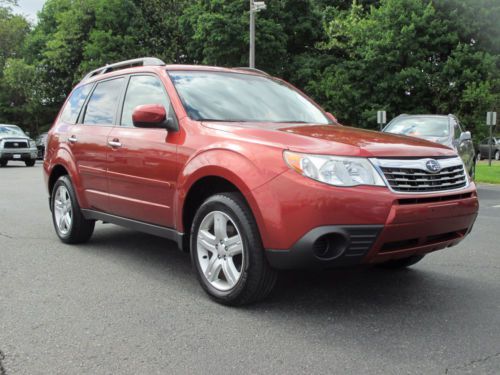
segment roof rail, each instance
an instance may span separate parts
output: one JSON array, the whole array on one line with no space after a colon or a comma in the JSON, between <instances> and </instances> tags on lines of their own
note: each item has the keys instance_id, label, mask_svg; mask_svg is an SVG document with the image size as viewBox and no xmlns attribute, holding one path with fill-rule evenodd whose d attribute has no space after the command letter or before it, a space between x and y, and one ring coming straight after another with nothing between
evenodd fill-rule
<instances>
[{"instance_id":1,"label":"roof rail","mask_svg":"<svg viewBox=\"0 0 500 375\"><path fill-rule=\"evenodd\" d=\"M235 67L231 69L239 70L250 71L262 74L267 76L271 76L266 72L255 68L245 67Z\"/></svg>"},{"instance_id":2,"label":"roof rail","mask_svg":"<svg viewBox=\"0 0 500 375\"><path fill-rule=\"evenodd\" d=\"M88 73L84 78L84 80L88 79L97 75L104 74L113 71L132 67L141 66L162 66L166 65L162 60L154 57L142 57L144 58L139 58L128 60L106 65L102 67L96 69Z\"/></svg>"}]
</instances>

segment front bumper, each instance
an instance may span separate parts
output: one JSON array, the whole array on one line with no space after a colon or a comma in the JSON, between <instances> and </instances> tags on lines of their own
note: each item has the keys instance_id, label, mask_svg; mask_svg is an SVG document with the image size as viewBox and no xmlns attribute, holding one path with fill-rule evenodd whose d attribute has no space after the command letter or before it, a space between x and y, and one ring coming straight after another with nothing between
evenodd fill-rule
<instances>
[{"instance_id":1,"label":"front bumper","mask_svg":"<svg viewBox=\"0 0 500 375\"><path fill-rule=\"evenodd\" d=\"M0 149L0 160L4 161L8 161L12 160L17 161L24 161L37 160L38 152L37 148L22 148L20 149Z\"/></svg>"},{"instance_id":2,"label":"front bumper","mask_svg":"<svg viewBox=\"0 0 500 375\"><path fill-rule=\"evenodd\" d=\"M374 187L334 188L306 179L299 179L289 173L284 173L263 187L253 191L266 224L260 226L264 245L269 263L275 268L283 269L348 266L358 264L373 264L417 254L423 254L456 245L470 232L476 218L479 206L474 183L462 190L427 194L396 194L386 188Z\"/></svg>"}]
</instances>

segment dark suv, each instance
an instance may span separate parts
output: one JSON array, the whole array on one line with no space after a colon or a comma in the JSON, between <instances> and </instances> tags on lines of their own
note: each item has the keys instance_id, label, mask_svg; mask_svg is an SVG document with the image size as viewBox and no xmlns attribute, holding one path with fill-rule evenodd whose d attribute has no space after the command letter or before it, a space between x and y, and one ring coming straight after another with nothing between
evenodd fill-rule
<instances>
[{"instance_id":1,"label":"dark suv","mask_svg":"<svg viewBox=\"0 0 500 375\"><path fill-rule=\"evenodd\" d=\"M279 269L381 264L386 268L407 267L421 260L425 254L458 244L470 231L477 215L478 205L475 187L455 150L421 139L369 131L343 126L306 96L284 81L254 70L198 66L166 65L158 59L146 58L105 66L90 73L73 90L49 133L44 168L55 232L64 243L86 242L93 233L96 219L175 240L180 248L190 252L196 274L204 290L218 302L236 305L261 299L273 289Z\"/></svg>"}]
</instances>

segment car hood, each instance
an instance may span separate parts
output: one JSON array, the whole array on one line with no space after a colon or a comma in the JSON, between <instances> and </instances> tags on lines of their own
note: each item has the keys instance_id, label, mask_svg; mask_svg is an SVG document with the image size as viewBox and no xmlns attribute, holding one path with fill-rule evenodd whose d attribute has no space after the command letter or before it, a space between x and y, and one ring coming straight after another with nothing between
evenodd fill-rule
<instances>
[{"instance_id":1,"label":"car hood","mask_svg":"<svg viewBox=\"0 0 500 375\"><path fill-rule=\"evenodd\" d=\"M230 132L236 136L246 139L252 139L261 143L268 143L299 152L348 156L377 157L426 157L455 156L456 152L445 146L425 140L417 138L373 131L339 125L327 125L276 123L261 123L239 122L226 123L212 122L204 122L203 125L211 128Z\"/></svg>"},{"instance_id":2,"label":"car hood","mask_svg":"<svg viewBox=\"0 0 500 375\"><path fill-rule=\"evenodd\" d=\"M10 140L14 141L18 140L22 141L29 140L27 141L31 140L29 137L23 136L4 135L2 135L0 134L0 140Z\"/></svg>"}]
</instances>

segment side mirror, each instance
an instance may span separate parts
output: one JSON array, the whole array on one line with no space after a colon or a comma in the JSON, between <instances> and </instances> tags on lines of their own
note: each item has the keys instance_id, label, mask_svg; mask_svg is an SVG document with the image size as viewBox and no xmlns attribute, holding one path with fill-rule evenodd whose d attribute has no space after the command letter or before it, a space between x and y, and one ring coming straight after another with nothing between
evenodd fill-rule
<instances>
[{"instance_id":1,"label":"side mirror","mask_svg":"<svg viewBox=\"0 0 500 375\"><path fill-rule=\"evenodd\" d=\"M172 121L167 120L167 113L165 109L162 105L156 104L149 104L137 106L134 110L132 114L132 118L134 126L142 128L164 128L168 130L178 130L175 125Z\"/></svg>"},{"instance_id":2,"label":"side mirror","mask_svg":"<svg viewBox=\"0 0 500 375\"><path fill-rule=\"evenodd\" d=\"M472 139L471 136L471 135L470 131L465 131L467 132L462 132L460 136L460 140L461 142L468 141Z\"/></svg>"},{"instance_id":3,"label":"side mirror","mask_svg":"<svg viewBox=\"0 0 500 375\"><path fill-rule=\"evenodd\" d=\"M330 112L326 112L327 117L331 120L336 123L338 123L338 121L336 117L332 114Z\"/></svg>"}]
</instances>

